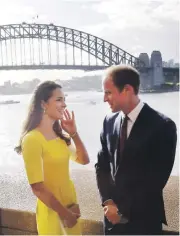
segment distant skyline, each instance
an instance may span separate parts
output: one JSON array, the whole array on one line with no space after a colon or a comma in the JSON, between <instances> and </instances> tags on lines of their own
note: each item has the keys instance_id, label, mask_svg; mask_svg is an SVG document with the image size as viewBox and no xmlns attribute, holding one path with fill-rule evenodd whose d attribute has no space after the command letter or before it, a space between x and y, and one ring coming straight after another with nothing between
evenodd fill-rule
<instances>
[{"instance_id":1,"label":"distant skyline","mask_svg":"<svg viewBox=\"0 0 180 236\"><path fill-rule=\"evenodd\" d=\"M0 0L0 25L7 24L27 22L28 23L53 23L57 25L73 28L92 34L109 41L137 57L142 52L146 52L150 57L153 50L157 50L161 51L164 62L174 58L175 62L179 61L179 1L177 0L50 0L15 0ZM8 72L4 72L0 71L0 84L2 84L2 80L12 79L16 80L25 77L35 78L40 74L46 77L67 76L71 76L74 72L57 72L53 71L49 72L16 72L12 71ZM75 72L77 74L82 74L82 72ZM38 15L37 19L34 18Z\"/></svg>"}]
</instances>

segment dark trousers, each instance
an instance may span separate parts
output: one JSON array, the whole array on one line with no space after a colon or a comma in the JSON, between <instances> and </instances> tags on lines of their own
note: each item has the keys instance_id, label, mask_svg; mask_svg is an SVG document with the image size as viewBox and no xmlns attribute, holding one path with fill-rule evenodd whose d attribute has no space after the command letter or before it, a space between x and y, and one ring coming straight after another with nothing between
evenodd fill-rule
<instances>
[{"instance_id":1,"label":"dark trousers","mask_svg":"<svg viewBox=\"0 0 180 236\"><path fill-rule=\"evenodd\" d=\"M106 218L105 220L104 231L105 236L106 235L162 235L162 223L158 222L152 222L154 221L149 222L143 221L136 221L130 222L126 224L118 224L110 227L109 221L108 223Z\"/></svg>"}]
</instances>

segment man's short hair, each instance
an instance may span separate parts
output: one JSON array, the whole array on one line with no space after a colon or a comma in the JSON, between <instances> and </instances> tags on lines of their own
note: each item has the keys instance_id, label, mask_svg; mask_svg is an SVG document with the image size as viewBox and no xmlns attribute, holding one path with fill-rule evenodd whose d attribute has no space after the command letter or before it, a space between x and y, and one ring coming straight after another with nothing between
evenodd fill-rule
<instances>
[{"instance_id":1,"label":"man's short hair","mask_svg":"<svg viewBox=\"0 0 180 236\"><path fill-rule=\"evenodd\" d=\"M137 95L139 91L140 81L140 77L139 73L136 69L129 65L114 65L110 67L106 70L106 78L110 76L111 76L114 84L119 90L120 92L124 89L125 85L129 84L130 85L133 87L135 95L136 93Z\"/></svg>"}]
</instances>

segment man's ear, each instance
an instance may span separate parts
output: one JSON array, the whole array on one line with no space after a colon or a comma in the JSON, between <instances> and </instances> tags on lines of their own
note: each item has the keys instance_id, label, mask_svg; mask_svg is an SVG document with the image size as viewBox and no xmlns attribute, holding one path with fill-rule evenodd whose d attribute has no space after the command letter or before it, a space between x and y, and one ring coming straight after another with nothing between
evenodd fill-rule
<instances>
[{"instance_id":1,"label":"man's ear","mask_svg":"<svg viewBox=\"0 0 180 236\"><path fill-rule=\"evenodd\" d=\"M126 92L133 91L133 87L130 85L128 84L124 86L124 91Z\"/></svg>"}]
</instances>

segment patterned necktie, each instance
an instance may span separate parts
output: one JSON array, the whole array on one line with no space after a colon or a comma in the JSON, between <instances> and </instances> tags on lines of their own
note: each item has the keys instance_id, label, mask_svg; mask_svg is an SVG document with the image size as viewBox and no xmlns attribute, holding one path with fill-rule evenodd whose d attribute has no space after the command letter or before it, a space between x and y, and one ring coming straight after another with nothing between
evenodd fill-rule
<instances>
[{"instance_id":1,"label":"patterned necktie","mask_svg":"<svg viewBox=\"0 0 180 236\"><path fill-rule=\"evenodd\" d=\"M128 118L127 114L123 120L121 129L120 138L120 155L121 157L124 148L125 142L127 139L127 127L129 116Z\"/></svg>"}]
</instances>

